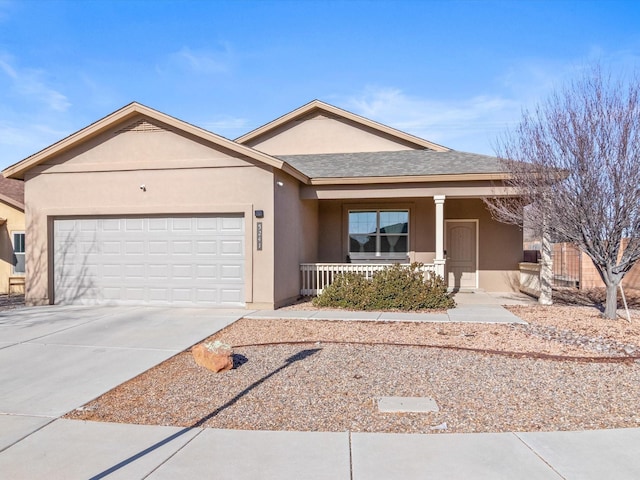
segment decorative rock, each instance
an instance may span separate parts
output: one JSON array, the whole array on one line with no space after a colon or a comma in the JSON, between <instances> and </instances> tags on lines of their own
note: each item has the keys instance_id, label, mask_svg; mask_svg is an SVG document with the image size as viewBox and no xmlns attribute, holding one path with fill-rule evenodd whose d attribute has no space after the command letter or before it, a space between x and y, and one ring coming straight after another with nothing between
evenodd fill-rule
<instances>
[{"instance_id":1,"label":"decorative rock","mask_svg":"<svg viewBox=\"0 0 640 480\"><path fill-rule=\"evenodd\" d=\"M194 359L198 365L206 368L215 373L232 369L233 367L233 353L231 346L218 341L199 344L192 348L192 352Z\"/></svg>"}]
</instances>

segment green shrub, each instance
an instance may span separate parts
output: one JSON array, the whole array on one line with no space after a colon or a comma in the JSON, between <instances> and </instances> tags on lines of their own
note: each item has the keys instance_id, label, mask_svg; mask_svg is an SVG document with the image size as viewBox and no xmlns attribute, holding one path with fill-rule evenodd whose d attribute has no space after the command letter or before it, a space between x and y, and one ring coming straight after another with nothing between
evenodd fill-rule
<instances>
[{"instance_id":1,"label":"green shrub","mask_svg":"<svg viewBox=\"0 0 640 480\"><path fill-rule=\"evenodd\" d=\"M364 276L354 273L337 274L332 283L323 290L322 294L313 299L313 304L318 307L336 307L352 309L364 310L367 302L367 292L371 287L370 283Z\"/></svg>"},{"instance_id":2,"label":"green shrub","mask_svg":"<svg viewBox=\"0 0 640 480\"><path fill-rule=\"evenodd\" d=\"M362 310L401 310L408 311L428 309L442 309L454 307L455 303L448 294L446 284L442 278L430 272L425 275L422 271L423 263L414 263L409 266L395 265L374 274L372 280L368 281L363 276L353 273L338 275L332 284L323 291L313 302L317 307L337 307Z\"/></svg>"}]
</instances>

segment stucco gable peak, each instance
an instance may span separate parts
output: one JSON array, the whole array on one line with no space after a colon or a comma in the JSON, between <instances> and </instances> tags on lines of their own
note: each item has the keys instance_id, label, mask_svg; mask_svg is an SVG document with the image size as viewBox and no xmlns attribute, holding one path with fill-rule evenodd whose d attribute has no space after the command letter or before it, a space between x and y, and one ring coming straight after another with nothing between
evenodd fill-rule
<instances>
[{"instance_id":1,"label":"stucco gable peak","mask_svg":"<svg viewBox=\"0 0 640 480\"><path fill-rule=\"evenodd\" d=\"M285 171L302 182L307 183L309 179L304 175L277 158L271 156L235 142L231 140L136 102L133 102L125 106L19 162L6 168L2 173L6 178L24 179L24 174L32 168L85 142L110 129L123 125L116 133L131 132L147 132L173 130L187 133L247 157L260 163Z\"/></svg>"},{"instance_id":2,"label":"stucco gable peak","mask_svg":"<svg viewBox=\"0 0 640 480\"><path fill-rule=\"evenodd\" d=\"M344 119L386 135L397 138L399 140L413 144L420 149L426 149L441 152L449 151L450 149L427 140L402 131L348 111L317 99L315 99L310 102L292 111L281 116L274 120L235 139L236 142L243 144L248 144L275 131L288 123L298 121L315 114L319 114L331 118Z\"/></svg>"}]
</instances>

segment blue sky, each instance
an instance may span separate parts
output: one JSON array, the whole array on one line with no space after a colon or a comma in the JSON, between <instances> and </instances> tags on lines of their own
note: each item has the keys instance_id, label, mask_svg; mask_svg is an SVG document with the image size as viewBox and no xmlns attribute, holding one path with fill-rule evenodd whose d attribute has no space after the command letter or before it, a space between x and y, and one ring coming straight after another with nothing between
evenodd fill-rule
<instances>
[{"instance_id":1,"label":"blue sky","mask_svg":"<svg viewBox=\"0 0 640 480\"><path fill-rule=\"evenodd\" d=\"M458 150L492 154L496 137L520 118L521 108L532 107L588 62L599 61L615 72L633 71L640 61L640 1L401 1L184 1L118 0L56 1L0 0L0 169L10 165L127 104L136 101L229 138L235 138L316 98Z\"/></svg>"}]
</instances>

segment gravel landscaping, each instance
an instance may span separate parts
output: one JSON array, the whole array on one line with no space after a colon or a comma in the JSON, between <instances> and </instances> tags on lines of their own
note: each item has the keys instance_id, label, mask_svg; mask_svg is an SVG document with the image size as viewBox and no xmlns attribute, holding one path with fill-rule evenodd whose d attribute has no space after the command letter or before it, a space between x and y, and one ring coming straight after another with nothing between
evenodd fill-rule
<instances>
[{"instance_id":1,"label":"gravel landscaping","mask_svg":"<svg viewBox=\"0 0 640 480\"><path fill-rule=\"evenodd\" d=\"M396 323L301 320L240 320L210 338L234 345L234 370L216 374L196 365L190 352L183 352L70 414L66 418L159 425L196 426L233 429L431 433L574 430L609 428L640 427L640 363L635 357L640 357L640 311L632 310L632 324L621 318L615 321L602 319L594 306L557 305L552 307L518 306L507 307L530 325L431 323ZM440 411L427 413L379 413L376 399L389 396L434 398Z\"/></svg>"}]
</instances>

